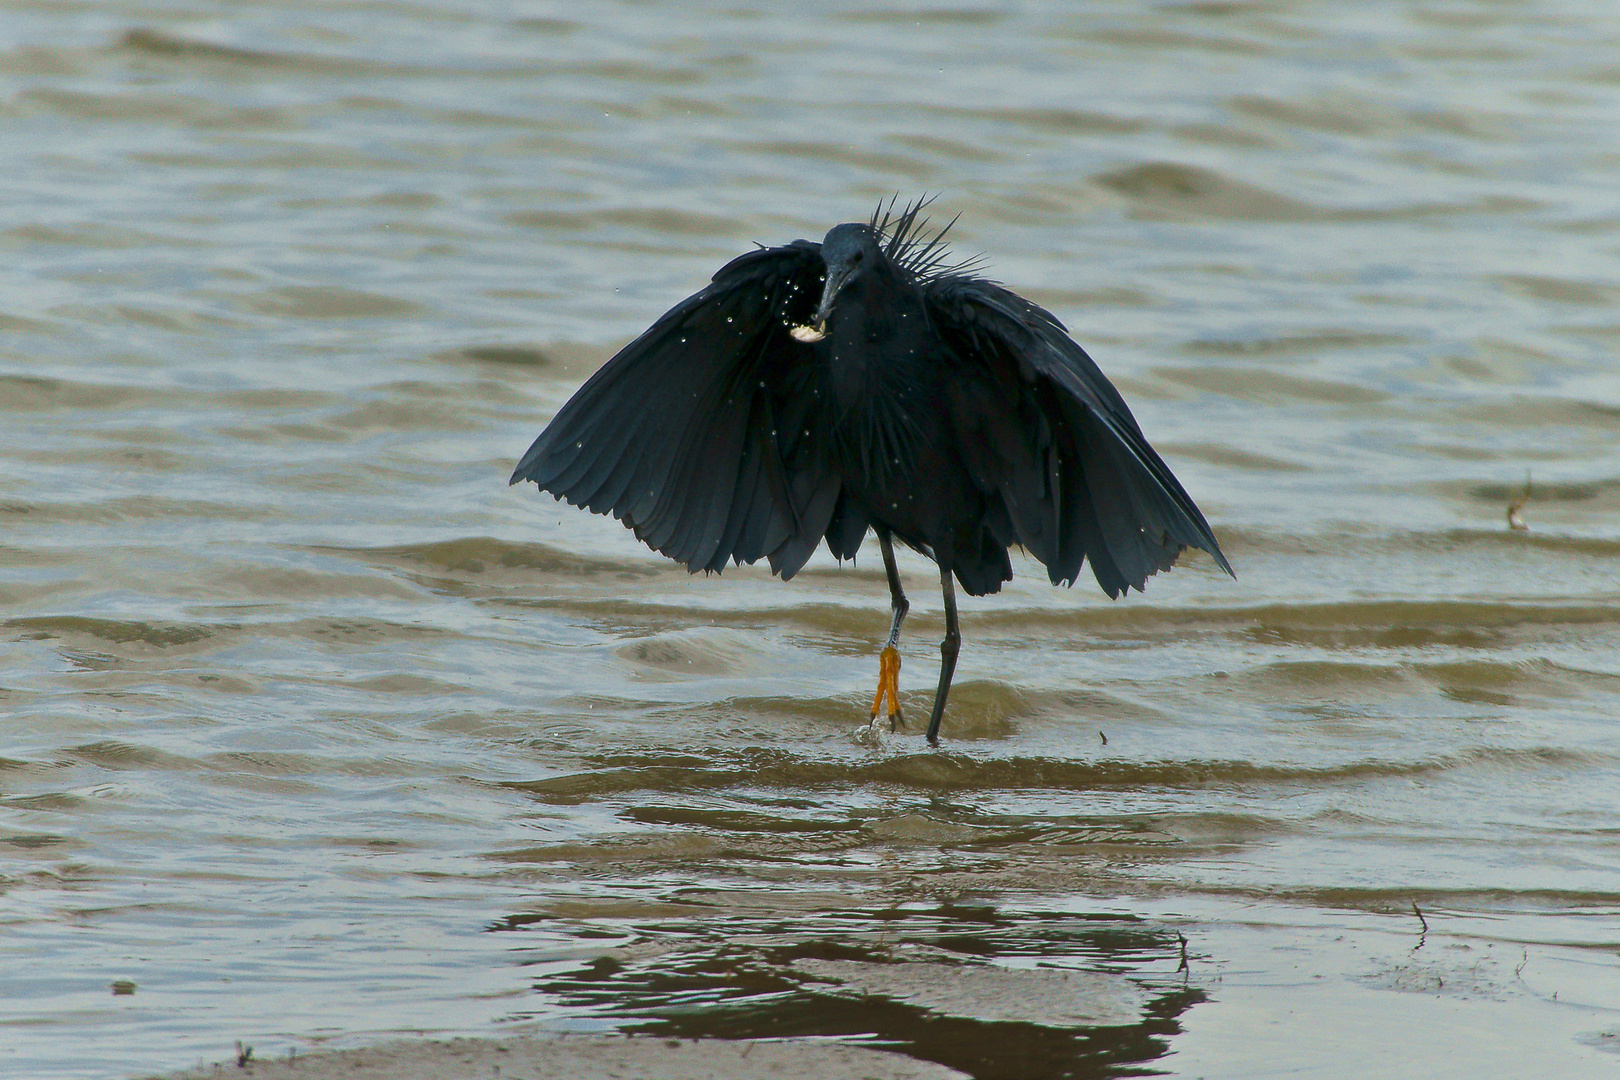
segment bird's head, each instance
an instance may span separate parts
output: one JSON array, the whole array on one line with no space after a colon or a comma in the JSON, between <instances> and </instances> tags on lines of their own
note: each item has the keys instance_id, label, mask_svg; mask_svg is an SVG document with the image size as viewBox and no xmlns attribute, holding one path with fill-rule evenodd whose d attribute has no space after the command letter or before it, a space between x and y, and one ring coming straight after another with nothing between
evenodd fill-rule
<instances>
[{"instance_id":1,"label":"bird's head","mask_svg":"<svg viewBox=\"0 0 1620 1080\"><path fill-rule=\"evenodd\" d=\"M821 246L821 253L826 269L823 293L812 323L816 328L823 328L840 293L850 284L865 274L874 272L886 258L880 245L879 233L870 225L861 223L848 223L835 226L826 235Z\"/></svg>"}]
</instances>

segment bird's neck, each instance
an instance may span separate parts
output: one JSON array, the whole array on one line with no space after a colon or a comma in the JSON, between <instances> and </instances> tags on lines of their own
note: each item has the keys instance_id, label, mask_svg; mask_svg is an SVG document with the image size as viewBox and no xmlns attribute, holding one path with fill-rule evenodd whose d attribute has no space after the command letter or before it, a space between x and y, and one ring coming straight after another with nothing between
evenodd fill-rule
<instances>
[{"instance_id":1,"label":"bird's neck","mask_svg":"<svg viewBox=\"0 0 1620 1080\"><path fill-rule=\"evenodd\" d=\"M833 397L844 413L867 411L901 379L911 362L924 355L923 347L928 323L920 292L914 286L894 282L869 284L862 281L840 296L839 306L830 324L824 350Z\"/></svg>"}]
</instances>

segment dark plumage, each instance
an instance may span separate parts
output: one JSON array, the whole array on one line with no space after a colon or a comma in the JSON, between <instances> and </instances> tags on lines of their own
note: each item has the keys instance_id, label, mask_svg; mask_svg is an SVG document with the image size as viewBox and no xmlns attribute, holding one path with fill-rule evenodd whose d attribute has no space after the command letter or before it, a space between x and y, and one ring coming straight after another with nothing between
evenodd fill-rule
<instances>
[{"instance_id":1,"label":"dark plumage","mask_svg":"<svg viewBox=\"0 0 1620 1080\"><path fill-rule=\"evenodd\" d=\"M972 596L996 592L1011 575L1008 547L1019 544L1046 566L1054 584L1073 584L1086 560L1103 591L1115 598L1171 565L1186 547L1201 548L1232 573L1204 517L1145 438L1117 390L1053 315L996 283L971 275L971 263L948 264L940 235L921 236L920 203L833 228L820 244L805 240L749 252L724 265L706 288L678 304L592 376L530 447L512 474L592 512L614 515L651 547L696 571L767 559L773 572L791 579L822 541L838 559L853 558L870 528L880 541L895 607L877 706L888 688L893 723L900 723L889 661L907 605L893 561L891 537L933 558L940 568L947 618L941 676L927 735L936 742L959 641L952 577Z\"/></svg>"}]
</instances>

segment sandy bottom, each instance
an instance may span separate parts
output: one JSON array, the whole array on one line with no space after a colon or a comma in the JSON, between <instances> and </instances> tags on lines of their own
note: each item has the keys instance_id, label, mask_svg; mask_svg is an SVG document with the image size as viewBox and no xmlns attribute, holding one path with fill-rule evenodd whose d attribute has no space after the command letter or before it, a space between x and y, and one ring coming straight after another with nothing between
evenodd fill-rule
<instances>
[{"instance_id":1,"label":"sandy bottom","mask_svg":"<svg viewBox=\"0 0 1620 1080\"><path fill-rule=\"evenodd\" d=\"M543 1077L566 1077L570 1080L725 1080L731 1078L786 1080L953 1080L967 1075L933 1063L829 1041L688 1040L591 1034L550 1034L497 1039L405 1040L363 1049L341 1050L260 1061L250 1060L240 1067L233 1061L170 1074L163 1080L213 1080L224 1077L264 1080L383 1080L532 1080Z\"/></svg>"}]
</instances>

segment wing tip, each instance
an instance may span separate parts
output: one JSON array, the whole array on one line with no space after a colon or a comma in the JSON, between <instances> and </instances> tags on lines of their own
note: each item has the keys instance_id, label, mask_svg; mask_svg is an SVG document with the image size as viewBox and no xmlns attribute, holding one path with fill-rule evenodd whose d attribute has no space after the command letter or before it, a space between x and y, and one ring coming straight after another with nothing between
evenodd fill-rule
<instances>
[{"instance_id":1,"label":"wing tip","mask_svg":"<svg viewBox=\"0 0 1620 1080\"><path fill-rule=\"evenodd\" d=\"M1200 514L1199 522L1202 526L1201 531L1202 539L1208 543L1200 542L1189 545L1195 547L1209 555L1218 567L1234 580L1238 579L1235 571L1221 549L1212 529Z\"/></svg>"}]
</instances>

